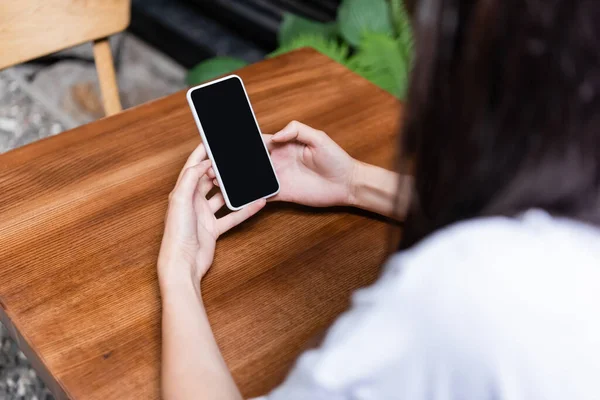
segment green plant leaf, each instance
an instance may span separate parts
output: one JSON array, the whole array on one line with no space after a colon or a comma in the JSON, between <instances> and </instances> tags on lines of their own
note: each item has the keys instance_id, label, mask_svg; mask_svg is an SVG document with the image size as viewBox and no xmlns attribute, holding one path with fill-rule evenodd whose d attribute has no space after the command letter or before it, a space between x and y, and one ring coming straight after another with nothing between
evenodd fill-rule
<instances>
[{"instance_id":1,"label":"green plant leaf","mask_svg":"<svg viewBox=\"0 0 600 400\"><path fill-rule=\"evenodd\" d=\"M287 45L294 39L301 35L310 34L321 35L327 38L332 38L336 36L337 32L337 25L335 22L329 23L322 23L289 13L285 13L278 34L278 40L280 45Z\"/></svg>"},{"instance_id":2,"label":"green plant leaf","mask_svg":"<svg viewBox=\"0 0 600 400\"><path fill-rule=\"evenodd\" d=\"M343 64L347 61L350 50L348 45L344 43L340 43L336 40L313 34L304 34L295 38L288 44L282 46L267 57L273 57L304 47L310 47L331 58L337 62Z\"/></svg>"},{"instance_id":3,"label":"green plant leaf","mask_svg":"<svg viewBox=\"0 0 600 400\"><path fill-rule=\"evenodd\" d=\"M339 30L344 39L354 46L359 46L362 36L366 33L379 33L393 35L393 28L391 24L390 8L386 0L344 0L338 10L338 22Z\"/></svg>"},{"instance_id":4,"label":"green plant leaf","mask_svg":"<svg viewBox=\"0 0 600 400\"><path fill-rule=\"evenodd\" d=\"M402 53L402 46L398 39L385 34L377 33L366 33L363 37L357 53L349 60L348 65L350 69L374 83L402 100L405 96L409 77L408 72L410 68L409 60Z\"/></svg>"},{"instance_id":5,"label":"green plant leaf","mask_svg":"<svg viewBox=\"0 0 600 400\"><path fill-rule=\"evenodd\" d=\"M229 57L216 57L200 63L191 69L186 76L186 81L189 86L196 85L205 82L236 70L249 64L245 61L240 59Z\"/></svg>"},{"instance_id":6,"label":"green plant leaf","mask_svg":"<svg viewBox=\"0 0 600 400\"><path fill-rule=\"evenodd\" d=\"M414 40L411 20L403 0L391 0L391 16L395 31L398 38L407 58L412 61L414 49Z\"/></svg>"}]
</instances>

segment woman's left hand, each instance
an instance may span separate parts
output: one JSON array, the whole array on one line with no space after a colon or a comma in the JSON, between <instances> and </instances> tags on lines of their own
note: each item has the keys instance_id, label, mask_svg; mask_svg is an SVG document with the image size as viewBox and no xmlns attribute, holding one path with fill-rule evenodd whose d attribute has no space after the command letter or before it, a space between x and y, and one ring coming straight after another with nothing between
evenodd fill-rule
<instances>
[{"instance_id":1,"label":"woman's left hand","mask_svg":"<svg viewBox=\"0 0 600 400\"><path fill-rule=\"evenodd\" d=\"M225 205L223 195L219 191L207 200L207 195L214 186L213 180L206 174L212 163L207 158L206 150L201 143L189 157L179 177L176 185L169 197L169 204L165 224L165 229L158 261L158 273L161 286L191 283L199 290L200 281L212 264L214 256L216 241L219 236L257 213L267 203L264 199L256 202L239 211L231 213L219 219L215 218L215 213Z\"/></svg>"}]
</instances>

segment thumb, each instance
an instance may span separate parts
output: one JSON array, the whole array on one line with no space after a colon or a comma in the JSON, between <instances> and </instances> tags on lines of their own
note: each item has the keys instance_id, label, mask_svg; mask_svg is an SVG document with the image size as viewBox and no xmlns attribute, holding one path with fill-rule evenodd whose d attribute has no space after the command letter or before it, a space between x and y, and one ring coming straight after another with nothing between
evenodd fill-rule
<instances>
[{"instance_id":1,"label":"thumb","mask_svg":"<svg viewBox=\"0 0 600 400\"><path fill-rule=\"evenodd\" d=\"M324 132L316 130L306 125L296 121L292 121L283 129L272 136L271 140L276 143L283 143L293 141L295 140L304 144L315 147L321 142L322 138L325 134Z\"/></svg>"}]
</instances>

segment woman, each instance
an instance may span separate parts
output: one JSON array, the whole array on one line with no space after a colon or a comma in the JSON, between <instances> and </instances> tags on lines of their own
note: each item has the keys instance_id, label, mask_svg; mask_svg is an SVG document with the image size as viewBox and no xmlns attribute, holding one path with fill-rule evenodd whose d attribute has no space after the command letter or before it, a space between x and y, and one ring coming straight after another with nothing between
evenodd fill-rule
<instances>
[{"instance_id":1,"label":"woman","mask_svg":"<svg viewBox=\"0 0 600 400\"><path fill-rule=\"evenodd\" d=\"M600 26L600 2L593 0L421 0L416 13L418 52L411 85L403 137L415 164L413 186L397 188L397 175L353 160L323 133L295 122L267 139L282 186L279 200L318 206L349 204L392 216L396 190L402 199L410 199L400 251L389 260L378 283L356 294L353 305L329 330L320 348L302 354L287 380L265 399L600 399L600 324L597 314L600 295ZM172 195L158 267L163 303L163 393L167 399L240 399L240 395L221 356L203 310L200 281L211 265L217 236L259 211L264 201L218 220L213 215L224 203L220 195L205 199L214 177L202 146L191 156ZM408 200L397 205L401 215Z\"/></svg>"}]
</instances>

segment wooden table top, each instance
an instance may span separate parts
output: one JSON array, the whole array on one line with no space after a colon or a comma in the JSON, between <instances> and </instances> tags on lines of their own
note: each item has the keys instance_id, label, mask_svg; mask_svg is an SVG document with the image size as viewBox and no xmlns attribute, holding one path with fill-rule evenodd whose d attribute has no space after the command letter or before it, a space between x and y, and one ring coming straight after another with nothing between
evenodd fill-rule
<instances>
[{"instance_id":1,"label":"wooden table top","mask_svg":"<svg viewBox=\"0 0 600 400\"><path fill-rule=\"evenodd\" d=\"M160 342L160 304L156 265L168 196L189 153L199 144L200 138L183 91L173 95L0 155L0 313L9 330L58 398L89 399L155 399L159 397ZM271 203L258 215L219 240L215 262L203 284L203 293L209 318L225 358L245 397L264 394L280 383L308 340L324 329L348 306L351 292L374 281L387 250L389 229L384 222L366 214L344 209L310 209L292 205ZM352 157L391 168L396 144L395 135L402 106L392 96L320 54L306 49L244 68L237 73L244 79L261 128L266 133L273 133L295 118L329 133Z\"/></svg>"}]
</instances>

